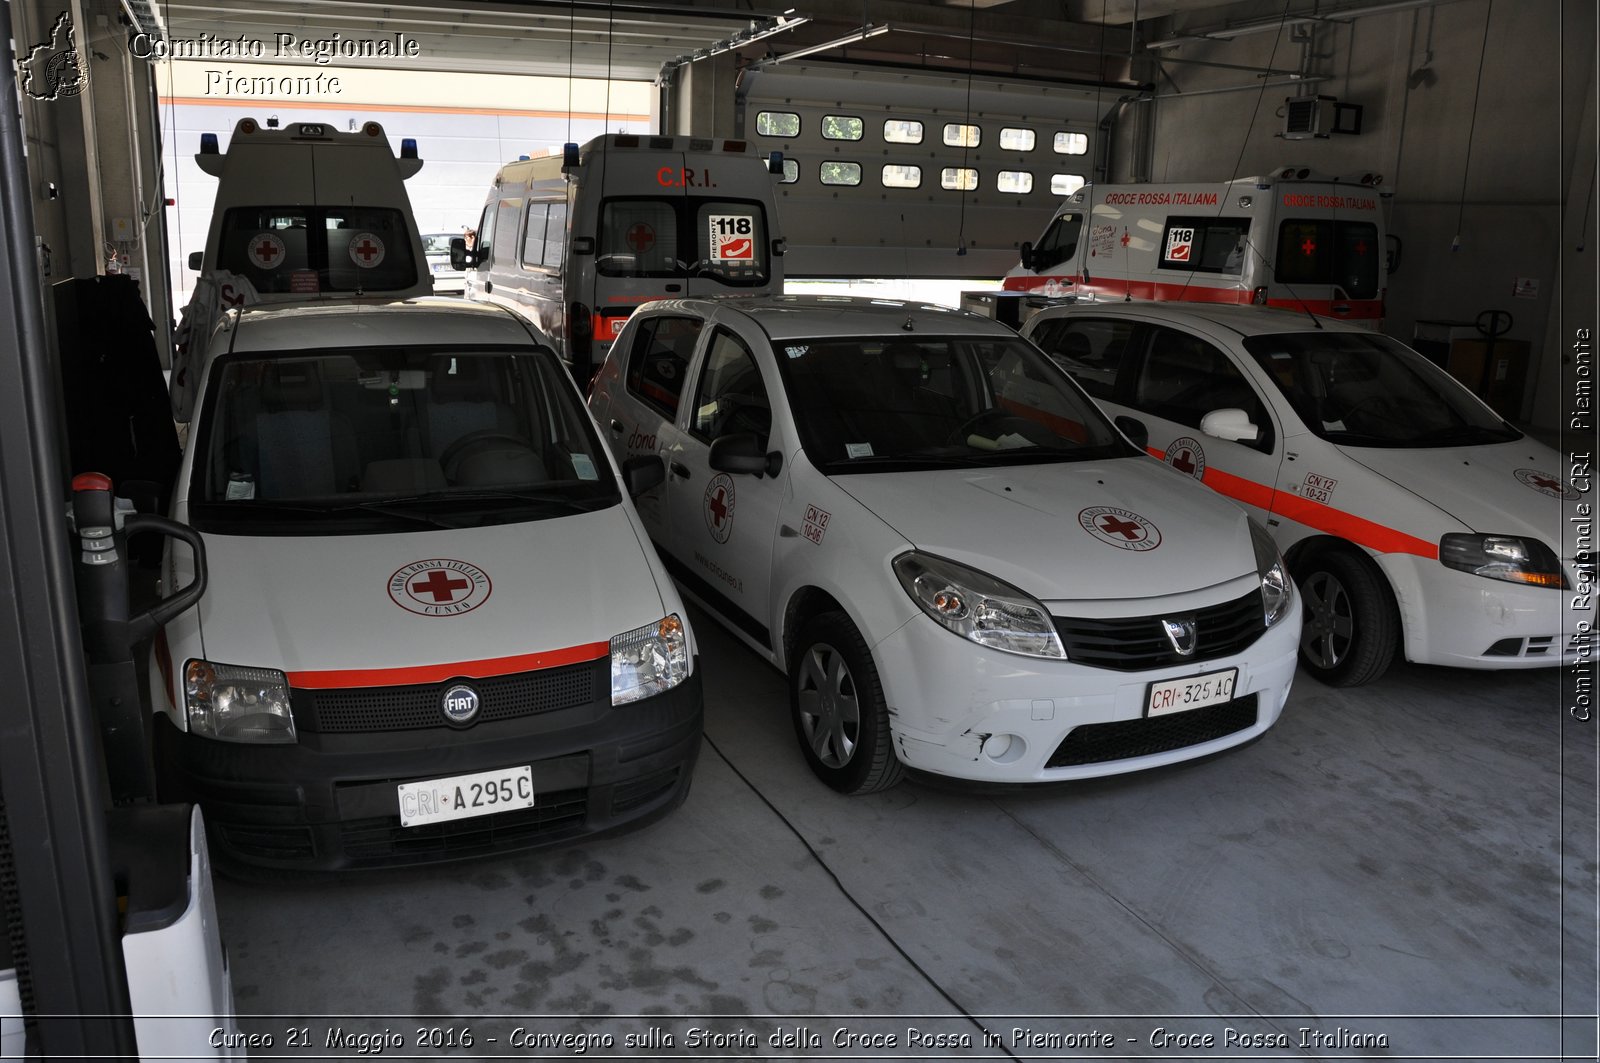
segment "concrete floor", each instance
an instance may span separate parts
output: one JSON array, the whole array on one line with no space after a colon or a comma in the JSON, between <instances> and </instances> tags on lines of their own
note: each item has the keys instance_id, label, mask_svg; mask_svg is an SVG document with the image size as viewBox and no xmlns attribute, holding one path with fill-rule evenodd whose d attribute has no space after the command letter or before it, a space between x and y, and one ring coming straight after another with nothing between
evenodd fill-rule
<instances>
[{"instance_id":1,"label":"concrete floor","mask_svg":"<svg viewBox=\"0 0 1600 1063\"><path fill-rule=\"evenodd\" d=\"M1336 692L1300 676L1280 724L1253 745L1195 764L1045 792L963 793L912 783L868 798L840 798L813 780L793 743L783 677L698 616L707 701L706 741L688 804L657 825L623 837L537 855L288 888L219 883L220 913L244 1030L275 1038L251 1054L308 1056L285 1033L301 1026L319 1048L332 1030L403 1035L385 1054L434 1054L416 1043L417 1028L471 1029L474 1045L444 1054L570 1058L577 1047L513 1045L514 1032L610 1035L612 1043L583 1045L589 1058L1224 1058L1311 1057L1594 1058L1595 1024L1557 1018L1595 1010L1596 725L1575 723L1562 709L1559 672L1475 673L1400 664L1375 686ZM878 1048L836 1037L893 1036ZM1387 1046L1354 1042L1340 1031L1386 1038ZM1302 1026L1333 1039L1307 1045Z\"/></svg>"}]
</instances>

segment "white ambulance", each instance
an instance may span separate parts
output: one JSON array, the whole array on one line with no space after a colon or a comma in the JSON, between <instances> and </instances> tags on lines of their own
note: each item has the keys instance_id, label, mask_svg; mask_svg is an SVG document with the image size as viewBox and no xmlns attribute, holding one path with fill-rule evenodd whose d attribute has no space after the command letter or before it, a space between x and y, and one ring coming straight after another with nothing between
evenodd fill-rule
<instances>
[{"instance_id":1,"label":"white ambulance","mask_svg":"<svg viewBox=\"0 0 1600 1063\"><path fill-rule=\"evenodd\" d=\"M686 795L700 742L701 696L694 646L681 601L651 548L629 496L663 477L659 458L615 466L566 371L523 321L502 309L433 298L385 305L351 302L231 311L219 325L204 372L198 408L176 487L173 516L201 533L210 577L204 600L163 629L151 653L154 743L166 791L203 807L219 865L249 873L393 866L526 849L646 822L676 807ZM163 586L187 583L193 558L185 546L168 554Z\"/></svg>"},{"instance_id":2,"label":"white ambulance","mask_svg":"<svg viewBox=\"0 0 1600 1063\"><path fill-rule=\"evenodd\" d=\"M653 298L782 292L782 244L774 197L773 161L742 140L615 134L600 137L562 156L520 160L502 167L491 187L477 231L476 245L465 257L467 298L498 303L516 310L557 341L577 380L586 384L634 307Z\"/></svg>"},{"instance_id":3,"label":"white ambulance","mask_svg":"<svg viewBox=\"0 0 1600 1063\"><path fill-rule=\"evenodd\" d=\"M397 158L380 123L368 121L359 131L343 132L326 123L294 122L282 128L264 127L251 117L239 120L224 154L215 134L203 134L196 162L219 182L205 249L190 255L188 265L200 274L177 330L170 388L174 418L186 423L192 410L199 367L192 363L224 309L328 298L373 298L384 302L433 293L432 276L403 183L423 166L414 140L404 139Z\"/></svg>"},{"instance_id":4,"label":"white ambulance","mask_svg":"<svg viewBox=\"0 0 1600 1063\"><path fill-rule=\"evenodd\" d=\"M1388 336L1298 313L1226 306L1105 303L1047 307L1024 324L1023 334L1048 353L1112 414L1138 420L1152 455L1242 504L1271 530L1301 588L1306 611L1301 657L1306 671L1329 685L1356 685L1380 677L1397 653L1413 662L1490 670L1572 666L1582 659L1593 622L1593 556L1574 549L1569 520L1588 519L1589 506L1561 455L1519 431L1439 368Z\"/></svg>"},{"instance_id":5,"label":"white ambulance","mask_svg":"<svg viewBox=\"0 0 1600 1063\"><path fill-rule=\"evenodd\" d=\"M1250 304L1286 307L1376 327L1382 318L1389 265L1384 208L1389 195L1379 174L1333 177L1293 166L1266 175L1218 183L1086 185L1067 197L1037 241L1023 243L1020 264L1005 276L1004 289L1078 301L1143 300Z\"/></svg>"}]
</instances>

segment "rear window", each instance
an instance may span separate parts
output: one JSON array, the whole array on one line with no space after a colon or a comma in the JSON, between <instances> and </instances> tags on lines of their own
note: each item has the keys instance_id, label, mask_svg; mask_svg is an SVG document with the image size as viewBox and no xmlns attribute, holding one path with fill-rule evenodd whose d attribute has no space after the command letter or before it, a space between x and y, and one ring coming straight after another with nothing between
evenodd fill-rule
<instances>
[{"instance_id":1,"label":"rear window","mask_svg":"<svg viewBox=\"0 0 1600 1063\"><path fill-rule=\"evenodd\" d=\"M1323 219L1289 219L1280 224L1274 280L1281 284L1338 285L1349 298L1376 299L1379 287L1381 256L1376 226L1372 223Z\"/></svg>"},{"instance_id":2,"label":"rear window","mask_svg":"<svg viewBox=\"0 0 1600 1063\"><path fill-rule=\"evenodd\" d=\"M419 283L410 229L402 212L394 209L365 207L233 207L223 214L217 267L244 277L260 293L380 292L408 289Z\"/></svg>"},{"instance_id":3,"label":"rear window","mask_svg":"<svg viewBox=\"0 0 1600 1063\"><path fill-rule=\"evenodd\" d=\"M732 287L765 285L770 275L769 247L765 209L758 201L714 200L693 196L673 198L613 198L602 204L596 259L597 272L607 277L708 278Z\"/></svg>"}]
</instances>

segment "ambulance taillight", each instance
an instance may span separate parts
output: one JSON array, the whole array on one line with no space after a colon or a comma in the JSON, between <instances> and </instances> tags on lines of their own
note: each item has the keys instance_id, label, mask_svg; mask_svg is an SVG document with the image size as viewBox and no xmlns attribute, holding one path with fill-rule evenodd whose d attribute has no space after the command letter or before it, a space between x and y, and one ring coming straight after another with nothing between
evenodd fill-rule
<instances>
[{"instance_id":1,"label":"ambulance taillight","mask_svg":"<svg viewBox=\"0 0 1600 1063\"><path fill-rule=\"evenodd\" d=\"M566 321L566 343L568 356L576 378L592 369L594 325L591 310L585 303L575 301L569 305ZM587 377L579 380L580 384L587 384Z\"/></svg>"}]
</instances>

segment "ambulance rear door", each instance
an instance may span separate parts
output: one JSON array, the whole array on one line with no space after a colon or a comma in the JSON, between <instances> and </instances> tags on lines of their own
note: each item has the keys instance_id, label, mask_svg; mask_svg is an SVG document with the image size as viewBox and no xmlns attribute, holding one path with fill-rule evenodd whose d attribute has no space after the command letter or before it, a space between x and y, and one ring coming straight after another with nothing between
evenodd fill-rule
<instances>
[{"instance_id":1,"label":"ambulance rear door","mask_svg":"<svg viewBox=\"0 0 1600 1063\"><path fill-rule=\"evenodd\" d=\"M1383 295L1386 284L1383 225L1378 190L1357 185L1279 182L1273 188L1275 210L1273 267L1269 303L1375 327L1383 316Z\"/></svg>"}]
</instances>

